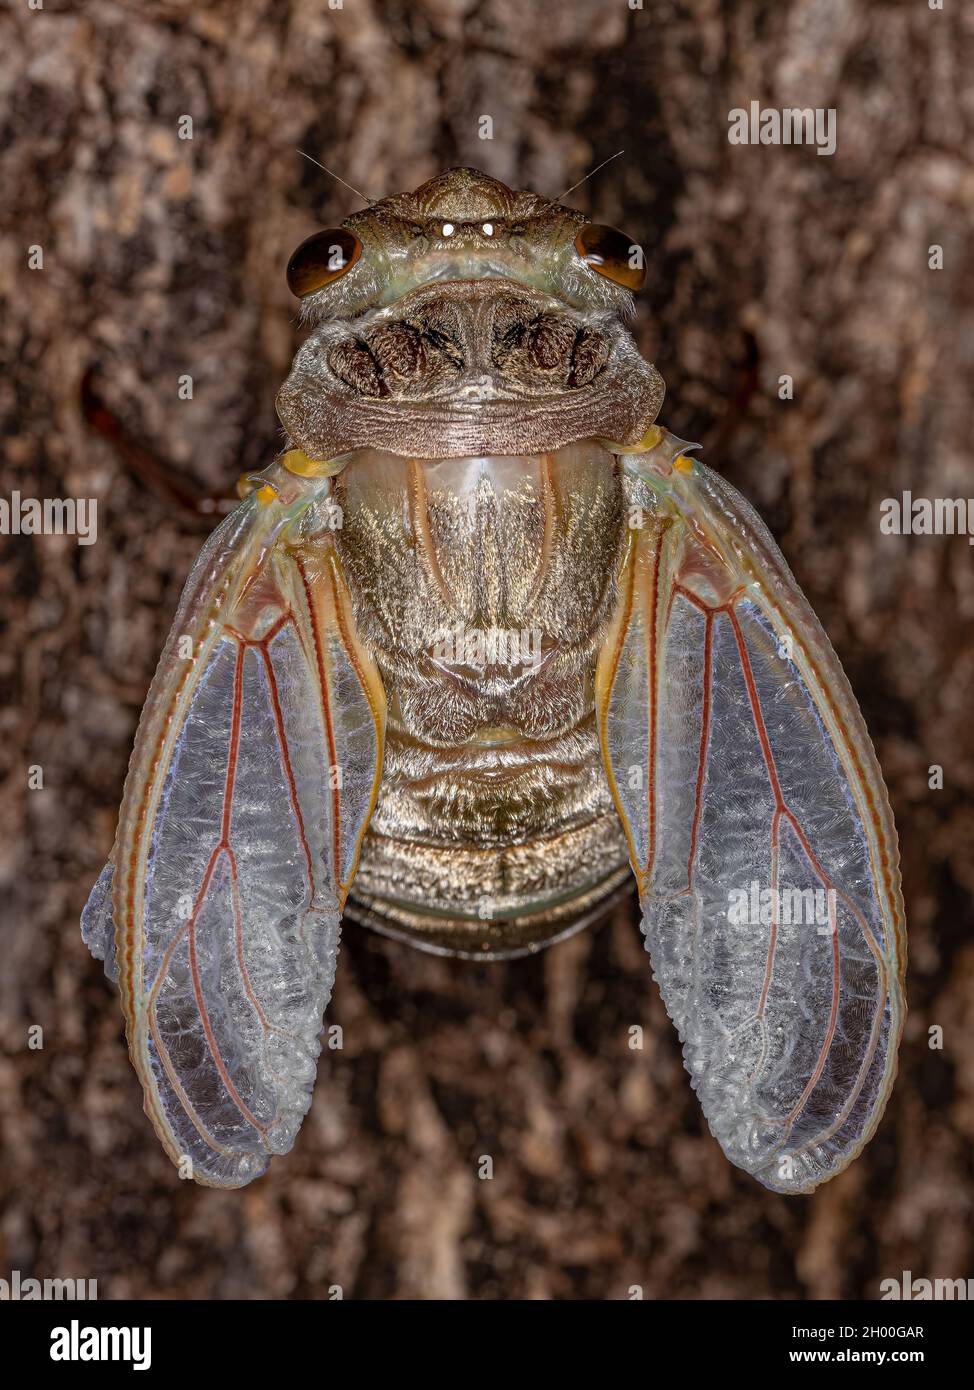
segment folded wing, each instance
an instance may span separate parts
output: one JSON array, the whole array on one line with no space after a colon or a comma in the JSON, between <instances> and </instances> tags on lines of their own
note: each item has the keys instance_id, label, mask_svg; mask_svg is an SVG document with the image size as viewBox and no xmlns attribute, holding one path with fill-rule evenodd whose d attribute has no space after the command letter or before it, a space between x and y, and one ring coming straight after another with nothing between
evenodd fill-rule
<instances>
[{"instance_id":1,"label":"folded wing","mask_svg":"<svg viewBox=\"0 0 974 1390\"><path fill-rule=\"evenodd\" d=\"M673 468L631 455L624 460L634 521L614 625L598 663L597 696L604 761L627 835L644 911L643 927L655 977L684 1045L685 1062L712 1131L731 1160L777 1191L804 1192L846 1167L872 1135L891 1087L903 1017L904 928L895 832L884 784L859 709L834 652L770 535L749 504L715 473L681 455Z\"/></svg>"},{"instance_id":2,"label":"folded wing","mask_svg":"<svg viewBox=\"0 0 974 1390\"><path fill-rule=\"evenodd\" d=\"M278 469L278 486L265 482L209 539L190 577L142 717L126 785L113 859L93 891L82 925L93 951L112 964L111 929L130 1052L145 1091L145 1107L171 1159L204 1185L239 1187L265 1171L270 1155L290 1149L311 1099L323 1016L335 974L341 912L376 797L381 767L385 703L376 668L355 638L348 596L329 532L328 479L297 479Z\"/></svg>"}]
</instances>

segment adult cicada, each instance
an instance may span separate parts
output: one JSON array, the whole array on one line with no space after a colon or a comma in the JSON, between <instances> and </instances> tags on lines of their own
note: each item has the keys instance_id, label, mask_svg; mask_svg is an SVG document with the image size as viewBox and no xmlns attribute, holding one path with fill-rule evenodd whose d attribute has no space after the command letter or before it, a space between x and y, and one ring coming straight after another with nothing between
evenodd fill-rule
<instances>
[{"instance_id":1,"label":"adult cicada","mask_svg":"<svg viewBox=\"0 0 974 1390\"><path fill-rule=\"evenodd\" d=\"M624 327L645 274L638 246L573 209L458 168L309 237L292 256L287 277L311 328L277 401L289 444L204 546L186 588L139 725L113 853L84 911L84 937L118 982L132 1059L144 1087L147 1111L170 1157L205 1185L243 1186L292 1145L311 1098L324 1011L334 979L342 913L426 950L483 959L532 952L588 923L635 876L652 964L708 1123L729 1158L776 1191L808 1191L846 1166L873 1133L890 1090L903 1018L904 925L895 831L881 773L852 692L828 640L752 506L656 423L664 385Z\"/></svg>"}]
</instances>

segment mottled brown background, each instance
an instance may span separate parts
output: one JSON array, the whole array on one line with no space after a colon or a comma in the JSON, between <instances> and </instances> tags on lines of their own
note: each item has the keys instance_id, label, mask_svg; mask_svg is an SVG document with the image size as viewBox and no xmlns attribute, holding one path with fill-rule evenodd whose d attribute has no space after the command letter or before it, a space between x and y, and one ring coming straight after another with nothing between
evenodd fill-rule
<instances>
[{"instance_id":1,"label":"mottled brown background","mask_svg":"<svg viewBox=\"0 0 974 1390\"><path fill-rule=\"evenodd\" d=\"M12 0L0 22L0 217L2 493L99 498L99 542L84 549L65 537L2 540L3 640L0 1022L0 1273L98 1277L100 1296L321 1297L336 1283L352 1298L621 1298L637 1282L649 1297L876 1297L886 1275L972 1275L974 761L974 553L965 540L881 537L878 504L885 495L974 496L970 455L974 314L971 268L974 14L957 0L936 13L922 0L702 0L629 8L625 0L343 0L246 0L209 4L47 0L42 13ZM853 1169L809 1199L773 1197L726 1163L703 1124L629 911L531 961L483 966L432 959L349 928L331 1014L345 1029L345 1052L323 1057L315 1104L294 1152L251 1190L222 1194L179 1183L144 1118L114 996L77 934L78 911L108 851L137 715L182 582L207 526L132 469L133 453L92 432L79 405L85 374L130 437L182 484L217 491L272 456L279 438L272 401L298 338L282 267L299 239L356 208L354 197L295 153L303 148L376 197L464 161L553 196L620 147L627 152L570 199L643 241L652 264L637 331L669 384L662 417L762 509L841 655L875 737L899 824L910 927L909 1018L898 1083L879 1135ZM727 111L750 101L838 108L839 153L728 145ZM44 765L44 791L26 791L27 765ZM44 271L26 270L28 245L44 245ZM777 400L779 374L795 377L795 401ZM177 401L177 376L195 377L195 399ZM44 1025L43 1051L25 1049L31 1023ZM929 244L943 244L946 269L928 270ZM632 1023L647 1033L642 1054L626 1047ZM929 791L927 767L944 765L944 790ZM482 1153L494 1156L493 1182L475 1176ZM196 123L191 143L175 138L182 113ZM927 1048L930 1025L943 1025L944 1051ZM477 139L480 115L493 116L494 140Z\"/></svg>"}]
</instances>

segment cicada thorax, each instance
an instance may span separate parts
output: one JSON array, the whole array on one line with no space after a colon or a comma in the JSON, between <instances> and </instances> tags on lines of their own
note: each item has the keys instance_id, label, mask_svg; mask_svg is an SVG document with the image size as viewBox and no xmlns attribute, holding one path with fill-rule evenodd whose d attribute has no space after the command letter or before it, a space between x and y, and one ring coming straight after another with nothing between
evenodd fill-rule
<instances>
[{"instance_id":1,"label":"cicada thorax","mask_svg":"<svg viewBox=\"0 0 974 1390\"><path fill-rule=\"evenodd\" d=\"M352 597L356 628L378 663L389 704L381 791L353 889L356 902L395 929L431 946L481 955L523 950L581 924L612 887L626 878L626 848L603 770L594 715L594 667L615 603L617 575L626 532L626 499L616 459L591 440L533 456L412 459L377 451L357 452L334 482L333 500L343 516L335 541Z\"/></svg>"}]
</instances>

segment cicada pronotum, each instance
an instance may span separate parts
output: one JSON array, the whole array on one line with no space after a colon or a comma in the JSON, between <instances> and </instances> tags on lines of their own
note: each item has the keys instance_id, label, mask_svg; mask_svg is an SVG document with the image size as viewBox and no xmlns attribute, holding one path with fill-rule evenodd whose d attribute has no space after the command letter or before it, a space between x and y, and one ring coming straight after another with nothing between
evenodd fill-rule
<instances>
[{"instance_id":1,"label":"cicada pronotum","mask_svg":"<svg viewBox=\"0 0 974 1390\"><path fill-rule=\"evenodd\" d=\"M903 1019L904 925L895 831L881 773L854 697L828 640L752 506L656 423L664 385L624 327L645 272L631 239L569 207L458 168L310 237L293 255L287 275L311 328L277 401L289 445L207 542L191 574L141 718L112 855L84 912L85 939L118 980L130 1051L165 1150L205 1185L243 1186L291 1146L311 1100L323 1016L335 975L342 914L427 950L479 958L531 952L587 924L634 876L652 965L707 1120L728 1158L777 1191L808 1191L849 1164L874 1131L890 1089Z\"/></svg>"}]
</instances>

